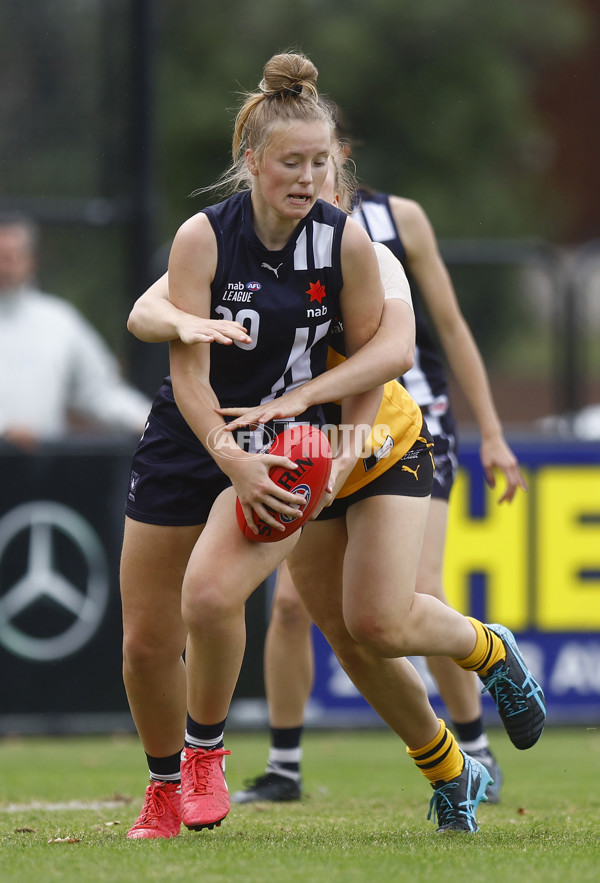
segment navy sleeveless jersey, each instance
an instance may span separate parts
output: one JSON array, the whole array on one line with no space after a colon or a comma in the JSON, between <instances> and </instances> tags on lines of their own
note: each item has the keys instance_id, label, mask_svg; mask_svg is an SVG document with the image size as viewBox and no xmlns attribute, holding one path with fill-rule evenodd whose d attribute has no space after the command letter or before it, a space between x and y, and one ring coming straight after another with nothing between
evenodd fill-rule
<instances>
[{"instance_id":1,"label":"navy sleeveless jersey","mask_svg":"<svg viewBox=\"0 0 600 883\"><path fill-rule=\"evenodd\" d=\"M448 386L445 371L435 343L428 326L421 297L406 265L406 252L395 224L387 194L375 192L358 190L356 204L351 216L366 229L373 241L382 242L389 248L403 265L409 279L413 300L416 328L416 347L413 367L400 379L408 391L425 412L438 400L445 398L447 407Z\"/></svg>"},{"instance_id":2,"label":"navy sleeveless jersey","mask_svg":"<svg viewBox=\"0 0 600 883\"><path fill-rule=\"evenodd\" d=\"M325 371L331 322L340 312L339 295L343 284L340 253L346 214L319 199L305 218L301 220L285 247L279 251L269 251L259 240L252 225L250 191L244 191L204 210L215 234L218 247L217 269L211 288L211 317L238 321L244 325L253 341L248 344L236 341L230 346L211 344L210 383L222 407L253 406L280 396ZM195 445L200 444L175 405L170 378L166 378L154 402L151 417L171 436ZM313 409L310 414L298 416L297 421L319 422L320 409Z\"/></svg>"}]
</instances>

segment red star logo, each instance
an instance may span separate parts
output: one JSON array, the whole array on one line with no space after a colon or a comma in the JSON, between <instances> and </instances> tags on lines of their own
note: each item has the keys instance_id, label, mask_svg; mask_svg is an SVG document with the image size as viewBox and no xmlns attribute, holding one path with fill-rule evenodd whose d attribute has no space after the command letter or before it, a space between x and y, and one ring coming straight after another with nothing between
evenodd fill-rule
<instances>
[{"instance_id":1,"label":"red star logo","mask_svg":"<svg viewBox=\"0 0 600 883\"><path fill-rule=\"evenodd\" d=\"M310 302L317 301L320 305L322 300L326 295L326 291L322 283L319 281L314 283L310 283L309 288L306 293L310 295Z\"/></svg>"}]
</instances>

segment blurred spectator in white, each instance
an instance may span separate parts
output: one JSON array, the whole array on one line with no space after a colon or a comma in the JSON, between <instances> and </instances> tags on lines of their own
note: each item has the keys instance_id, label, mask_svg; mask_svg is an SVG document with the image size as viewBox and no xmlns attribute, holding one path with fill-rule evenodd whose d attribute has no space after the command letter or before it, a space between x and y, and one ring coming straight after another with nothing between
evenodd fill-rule
<instances>
[{"instance_id":1,"label":"blurred spectator in white","mask_svg":"<svg viewBox=\"0 0 600 883\"><path fill-rule=\"evenodd\" d=\"M57 440L71 434L73 416L88 426L141 434L151 404L145 396L122 379L117 361L99 334L70 303L58 297L41 292L35 284L37 232L35 224L25 219L0 217L0 438L25 450L31 450L40 442Z\"/></svg>"},{"instance_id":2,"label":"blurred spectator in white","mask_svg":"<svg viewBox=\"0 0 600 883\"><path fill-rule=\"evenodd\" d=\"M573 419L573 426L574 434L580 438L586 440L596 440L600 439L600 405L592 405L583 409L576 414Z\"/></svg>"},{"instance_id":3,"label":"blurred spectator in white","mask_svg":"<svg viewBox=\"0 0 600 883\"><path fill-rule=\"evenodd\" d=\"M575 413L567 416L550 416L542 419L539 424L544 433L550 435L557 435L563 437L573 437L586 441L595 441L600 440L600 405L591 405Z\"/></svg>"}]
</instances>

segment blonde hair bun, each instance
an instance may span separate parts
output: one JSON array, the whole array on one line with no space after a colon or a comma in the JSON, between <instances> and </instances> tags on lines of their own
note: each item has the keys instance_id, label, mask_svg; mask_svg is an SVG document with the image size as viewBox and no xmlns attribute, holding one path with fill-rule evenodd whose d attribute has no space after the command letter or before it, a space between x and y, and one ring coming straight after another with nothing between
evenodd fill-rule
<instances>
[{"instance_id":1,"label":"blonde hair bun","mask_svg":"<svg viewBox=\"0 0 600 883\"><path fill-rule=\"evenodd\" d=\"M317 87L318 71L314 64L304 55L292 53L283 53L273 56L265 65L263 71L263 78L259 85L260 91L267 97L297 98L302 95L309 95L314 98L318 97Z\"/></svg>"}]
</instances>

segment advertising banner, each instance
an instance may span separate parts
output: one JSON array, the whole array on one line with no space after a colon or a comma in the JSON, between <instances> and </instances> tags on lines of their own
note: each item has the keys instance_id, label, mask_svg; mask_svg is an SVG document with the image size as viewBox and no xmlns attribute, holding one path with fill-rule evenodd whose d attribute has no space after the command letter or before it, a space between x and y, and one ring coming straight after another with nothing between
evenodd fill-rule
<instances>
[{"instance_id":1,"label":"advertising banner","mask_svg":"<svg viewBox=\"0 0 600 883\"><path fill-rule=\"evenodd\" d=\"M46 446L26 455L7 445L0 445L0 719L0 733L97 732L134 729L122 681L122 635L119 571L125 505L133 443L102 439L95 442L82 440ZM238 698L263 696L262 649L265 631L265 591L258 590L247 603L248 651L236 692Z\"/></svg>"},{"instance_id":2,"label":"advertising banner","mask_svg":"<svg viewBox=\"0 0 600 883\"><path fill-rule=\"evenodd\" d=\"M114 725L127 707L121 676L121 614L118 573L130 450L113 445L85 444L50 447L29 456L3 448L0 457L0 653L0 731L10 732L63 730L65 715L70 716L70 729L88 729L87 715L92 712Z\"/></svg>"},{"instance_id":3,"label":"advertising banner","mask_svg":"<svg viewBox=\"0 0 600 883\"><path fill-rule=\"evenodd\" d=\"M118 582L124 499L129 476L130 444L105 443L58 446L26 456L6 447L0 449L0 733L98 731L133 728L121 677L121 613ZM512 504L497 505L498 492L486 487L475 442L464 442L460 454L460 473L451 497L445 567L446 588L450 604L487 622L500 622L513 630L529 664L546 691L549 722L600 724L600 445L542 439L510 439L529 483L529 493L518 493ZM308 726L378 725L382 723L348 680L323 637L315 630L315 684L307 715ZM247 605L247 653L230 713L232 726L264 726L266 722L262 662L272 577L252 596ZM412 660L425 678L434 708L445 713L422 658ZM492 722L498 719L490 697L484 696L484 715Z\"/></svg>"},{"instance_id":4,"label":"advertising banner","mask_svg":"<svg viewBox=\"0 0 600 883\"><path fill-rule=\"evenodd\" d=\"M600 444L527 438L510 440L530 487L527 494L519 492L511 504L497 505L499 491L486 487L476 442L464 442L459 455L460 471L451 495L445 566L445 583L449 602L459 610L491 623L500 622L515 633L528 663L544 689L548 706L548 721L600 723ZM315 629L316 674L310 718L313 722L368 723L379 720L340 668L327 643ZM434 683L421 659L411 660L424 675L434 707L442 708ZM498 720L492 700L484 696L484 714L492 720Z\"/></svg>"}]
</instances>

